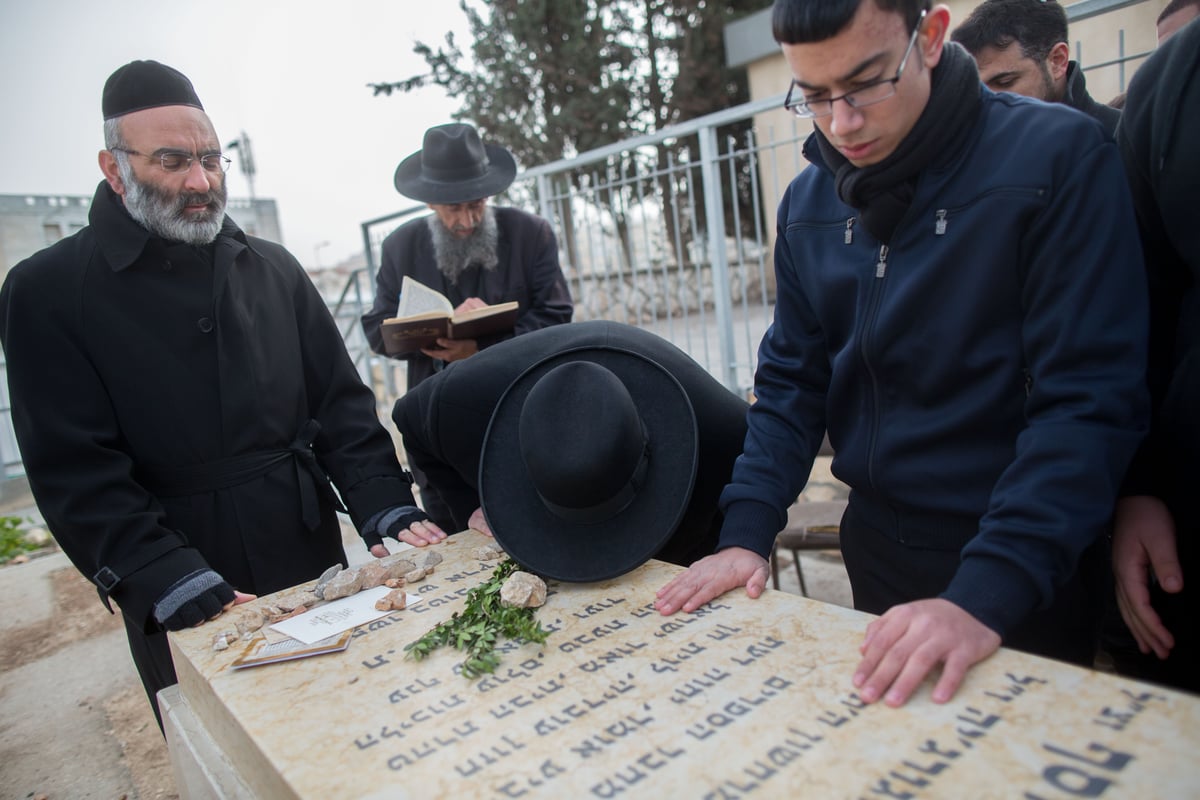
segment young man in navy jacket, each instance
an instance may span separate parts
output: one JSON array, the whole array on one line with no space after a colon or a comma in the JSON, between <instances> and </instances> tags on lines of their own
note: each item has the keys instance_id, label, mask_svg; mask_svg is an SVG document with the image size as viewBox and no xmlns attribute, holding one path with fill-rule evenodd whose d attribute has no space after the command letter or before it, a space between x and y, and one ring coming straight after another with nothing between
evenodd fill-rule
<instances>
[{"instance_id":1,"label":"young man in navy jacket","mask_svg":"<svg viewBox=\"0 0 1200 800\"><path fill-rule=\"evenodd\" d=\"M865 701L902 705L929 673L941 667L931 698L949 701L969 668L1004 645L1089 664L1099 605L1086 580L1126 467L1146 428L1147 291L1131 206L1117 149L1097 123L1071 110L983 88L970 55L946 39L950 12L925 0L776 0L772 28L795 77L786 106L816 124L804 152L812 164L793 181L780 204L775 259L778 293L774 322L762 341L745 447L720 501L725 517L717 554L696 563L658 592L661 613L687 612L740 585L754 598L766 586L768 553L812 465L826 427L835 452L834 473L852 488L841 541L857 609L884 615L868 625L852 682Z\"/></svg>"}]
</instances>

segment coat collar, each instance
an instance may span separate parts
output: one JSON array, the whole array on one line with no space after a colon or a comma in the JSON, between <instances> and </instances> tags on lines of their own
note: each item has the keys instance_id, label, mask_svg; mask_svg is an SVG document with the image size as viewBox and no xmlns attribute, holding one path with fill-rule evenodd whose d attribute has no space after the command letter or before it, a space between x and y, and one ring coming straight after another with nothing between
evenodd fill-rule
<instances>
[{"instance_id":1,"label":"coat collar","mask_svg":"<svg viewBox=\"0 0 1200 800\"><path fill-rule=\"evenodd\" d=\"M129 215L119 197L106 182L101 181L93 198L89 214L89 223L95 234L99 249L114 272L120 272L136 263L151 248L163 248L165 241L147 230ZM217 238L218 251L231 244L239 250L249 244L243 231L226 215Z\"/></svg>"},{"instance_id":2,"label":"coat collar","mask_svg":"<svg viewBox=\"0 0 1200 800\"><path fill-rule=\"evenodd\" d=\"M1063 103L1084 113L1100 122L1109 136L1114 136L1116 127L1121 116L1120 111L1097 101L1088 93L1083 72L1075 61L1070 61L1068 67L1067 80Z\"/></svg>"}]
</instances>

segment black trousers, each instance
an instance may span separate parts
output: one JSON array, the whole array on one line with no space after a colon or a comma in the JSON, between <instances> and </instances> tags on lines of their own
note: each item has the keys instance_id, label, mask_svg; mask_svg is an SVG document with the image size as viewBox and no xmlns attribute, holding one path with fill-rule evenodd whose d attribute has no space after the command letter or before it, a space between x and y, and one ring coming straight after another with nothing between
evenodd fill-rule
<instances>
[{"instance_id":1,"label":"black trousers","mask_svg":"<svg viewBox=\"0 0 1200 800\"><path fill-rule=\"evenodd\" d=\"M122 613L132 657L161 731L163 727L161 715L157 702L157 692L178 682L170 653L166 632L146 634L141 626L133 622Z\"/></svg>"},{"instance_id":2,"label":"black trousers","mask_svg":"<svg viewBox=\"0 0 1200 800\"><path fill-rule=\"evenodd\" d=\"M960 547L915 546L897 541L894 531L889 535L857 508L852 499L843 518L840 531L842 554L849 575L855 609L880 615L893 606L917 600L937 597L948 586L960 563ZM1103 565L1101 548L1091 548L1082 560L1080 568L1058 593L1055 604L1034 614L1003 637L1004 646L1047 657L1091 667L1096 653L1102 604L1099 593Z\"/></svg>"},{"instance_id":3,"label":"black trousers","mask_svg":"<svg viewBox=\"0 0 1200 800\"><path fill-rule=\"evenodd\" d=\"M1179 594L1174 595L1164 592L1155 585L1151 590L1152 605L1176 641L1166 660L1160 660L1152 653L1144 655L1138 650L1131 634L1125 634L1130 638L1121 644L1110 643L1108 650L1117 672L1127 677L1200 694L1200 642L1197 635L1200 615L1197 598L1200 593L1200 587L1189 587ZM1200 576L1192 573L1191 580L1200 580Z\"/></svg>"}]
</instances>

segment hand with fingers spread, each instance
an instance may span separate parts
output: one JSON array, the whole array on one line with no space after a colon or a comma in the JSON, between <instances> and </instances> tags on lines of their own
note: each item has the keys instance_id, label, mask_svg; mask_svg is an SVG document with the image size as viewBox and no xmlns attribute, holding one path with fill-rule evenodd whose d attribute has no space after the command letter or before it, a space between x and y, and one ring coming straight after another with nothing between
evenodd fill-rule
<instances>
[{"instance_id":1,"label":"hand with fingers spread","mask_svg":"<svg viewBox=\"0 0 1200 800\"><path fill-rule=\"evenodd\" d=\"M425 512L414 506L396 506L380 512L367 521L362 528L361 535L371 554L377 558L386 557L389 553L383 542L383 537L390 537L417 547L422 547L443 541L447 535L442 529L430 520Z\"/></svg>"},{"instance_id":2,"label":"hand with fingers spread","mask_svg":"<svg viewBox=\"0 0 1200 800\"><path fill-rule=\"evenodd\" d=\"M1114 519L1112 557L1118 607L1142 654L1152 652L1160 659L1166 659L1175 643L1174 637L1151 605L1150 582L1153 577L1165 592L1174 593L1182 591L1184 578L1178 557L1174 519L1166 506L1160 499L1150 496L1124 497L1118 502Z\"/></svg>"},{"instance_id":3,"label":"hand with fingers spread","mask_svg":"<svg viewBox=\"0 0 1200 800\"><path fill-rule=\"evenodd\" d=\"M1002 637L958 606L944 599L927 599L896 606L868 625L860 651L863 657L853 676L853 682L864 702L871 703L883 698L890 707L902 706L930 672L941 665L941 673L931 694L935 703L945 703L951 699L971 666L987 658L999 648Z\"/></svg>"},{"instance_id":4,"label":"hand with fingers spread","mask_svg":"<svg viewBox=\"0 0 1200 800\"><path fill-rule=\"evenodd\" d=\"M752 598L758 598L765 588L769 568L767 560L753 551L738 547L729 547L694 563L686 570L678 575L656 593L655 607L662 615L669 615L680 609L689 613L725 593L739 586L745 586L747 594Z\"/></svg>"}]
</instances>

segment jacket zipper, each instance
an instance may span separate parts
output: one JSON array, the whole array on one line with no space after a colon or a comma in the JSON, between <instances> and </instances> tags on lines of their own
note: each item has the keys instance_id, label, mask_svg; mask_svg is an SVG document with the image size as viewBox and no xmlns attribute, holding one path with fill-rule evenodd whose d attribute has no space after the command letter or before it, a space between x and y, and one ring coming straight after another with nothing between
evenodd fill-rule
<instances>
[{"instance_id":1,"label":"jacket zipper","mask_svg":"<svg viewBox=\"0 0 1200 800\"><path fill-rule=\"evenodd\" d=\"M880 245L879 254L875 272L876 279L872 286L872 295L860 345L860 355L870 379L873 404L871 432L867 458L868 484L873 488L877 488L874 478L874 457L880 424L880 393L877 378L869 357L870 345L883 290L883 280L886 276L889 249L887 245Z\"/></svg>"}]
</instances>

